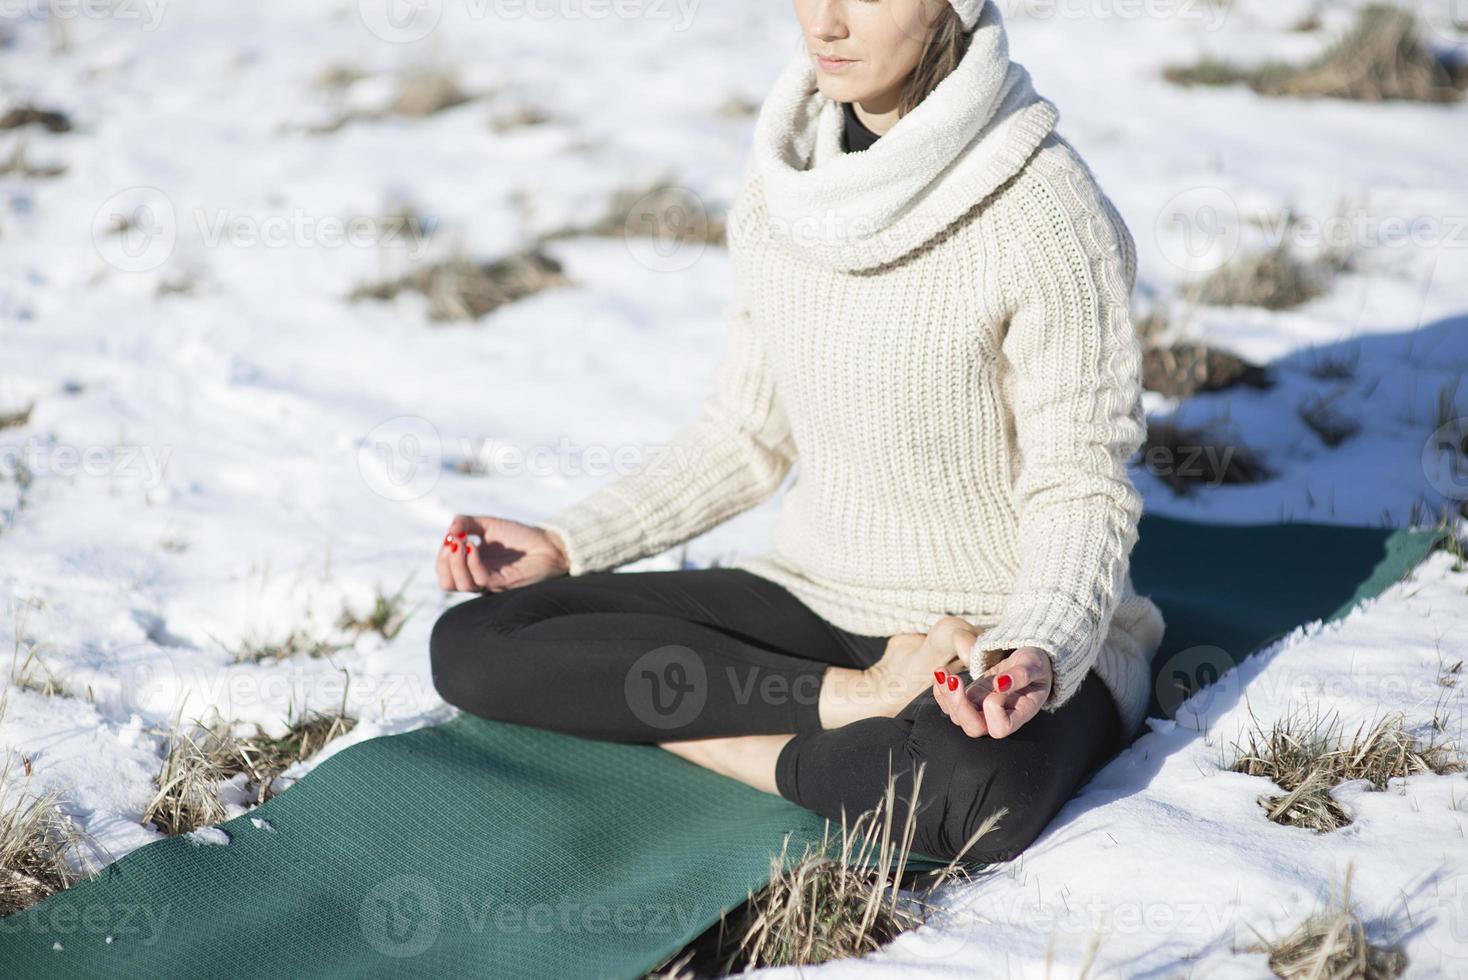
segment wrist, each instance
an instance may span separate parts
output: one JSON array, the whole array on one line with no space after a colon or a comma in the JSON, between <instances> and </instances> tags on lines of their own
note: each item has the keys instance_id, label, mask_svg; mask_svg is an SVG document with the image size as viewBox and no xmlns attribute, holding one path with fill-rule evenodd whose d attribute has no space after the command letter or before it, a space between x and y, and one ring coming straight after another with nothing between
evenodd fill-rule
<instances>
[{"instance_id":1,"label":"wrist","mask_svg":"<svg viewBox=\"0 0 1468 980\"><path fill-rule=\"evenodd\" d=\"M565 569L569 570L571 562L567 545L558 532L547 528L540 528L541 532L556 553L559 562Z\"/></svg>"}]
</instances>

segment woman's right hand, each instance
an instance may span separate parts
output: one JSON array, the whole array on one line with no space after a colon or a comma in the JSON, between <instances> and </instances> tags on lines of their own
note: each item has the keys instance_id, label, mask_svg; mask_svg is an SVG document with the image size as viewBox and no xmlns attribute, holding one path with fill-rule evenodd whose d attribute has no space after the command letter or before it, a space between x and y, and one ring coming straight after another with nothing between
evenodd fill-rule
<instances>
[{"instance_id":1,"label":"woman's right hand","mask_svg":"<svg viewBox=\"0 0 1468 980\"><path fill-rule=\"evenodd\" d=\"M485 516L456 515L439 547L436 563L438 582L445 591L496 592L523 586L568 573L569 561L558 539L542 529L508 519ZM479 536L477 545L470 537Z\"/></svg>"}]
</instances>

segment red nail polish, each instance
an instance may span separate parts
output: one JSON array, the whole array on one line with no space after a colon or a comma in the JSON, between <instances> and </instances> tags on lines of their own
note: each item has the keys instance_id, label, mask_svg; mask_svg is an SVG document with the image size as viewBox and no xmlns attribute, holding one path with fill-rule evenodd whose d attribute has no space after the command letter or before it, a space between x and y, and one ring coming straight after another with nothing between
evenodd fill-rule
<instances>
[{"instance_id":1,"label":"red nail polish","mask_svg":"<svg viewBox=\"0 0 1468 980\"><path fill-rule=\"evenodd\" d=\"M452 552L457 553L458 549L458 544L451 542L449 546Z\"/></svg>"},{"instance_id":2,"label":"red nail polish","mask_svg":"<svg viewBox=\"0 0 1468 980\"><path fill-rule=\"evenodd\" d=\"M466 553L472 553L474 549L473 543L466 543L465 546Z\"/></svg>"},{"instance_id":3,"label":"red nail polish","mask_svg":"<svg viewBox=\"0 0 1468 980\"><path fill-rule=\"evenodd\" d=\"M460 532L456 535L459 539L463 539L467 537L467 532Z\"/></svg>"},{"instance_id":4,"label":"red nail polish","mask_svg":"<svg viewBox=\"0 0 1468 980\"><path fill-rule=\"evenodd\" d=\"M936 682L940 685L946 684L946 672L940 669L934 671Z\"/></svg>"},{"instance_id":5,"label":"red nail polish","mask_svg":"<svg viewBox=\"0 0 1468 980\"><path fill-rule=\"evenodd\" d=\"M452 542L452 537L448 535L445 535L444 542L444 546L449 546Z\"/></svg>"},{"instance_id":6,"label":"red nail polish","mask_svg":"<svg viewBox=\"0 0 1468 980\"><path fill-rule=\"evenodd\" d=\"M1007 674L1000 674L996 680L996 689L1002 693L1008 691L1012 684L1012 678Z\"/></svg>"},{"instance_id":7,"label":"red nail polish","mask_svg":"<svg viewBox=\"0 0 1468 980\"><path fill-rule=\"evenodd\" d=\"M947 680L947 684L950 691L956 691L959 686L959 679L955 676L949 676Z\"/></svg>"}]
</instances>

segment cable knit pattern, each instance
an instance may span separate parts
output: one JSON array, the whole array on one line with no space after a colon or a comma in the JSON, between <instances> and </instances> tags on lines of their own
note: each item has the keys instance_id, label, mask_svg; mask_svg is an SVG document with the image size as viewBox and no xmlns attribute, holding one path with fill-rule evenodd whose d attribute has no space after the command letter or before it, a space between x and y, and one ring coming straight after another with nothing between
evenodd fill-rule
<instances>
[{"instance_id":1,"label":"cable knit pattern","mask_svg":"<svg viewBox=\"0 0 1468 980\"><path fill-rule=\"evenodd\" d=\"M1136 274L1136 248L1126 225L1073 147L1054 130L1055 107L1035 94L1023 69L1009 61L1000 12L985 3L966 56L950 76L867 150L841 153L841 105L821 95L804 51L791 61L762 106L749 159L727 221L737 297L724 308L729 337L715 385L696 418L636 472L623 475L540 523L565 541L573 576L659 553L771 497L793 469L767 551L731 564L778 582L833 624L868 636L927 631L943 615L959 615L983 631L970 656L970 673L981 673L1020 645L1045 649L1056 675L1045 711L1064 706L1093 665L1117 702L1129 738L1139 730L1150 698L1150 664L1165 627L1156 604L1134 592L1128 568L1142 506L1126 467L1145 435L1139 346L1127 307Z\"/></svg>"}]
</instances>

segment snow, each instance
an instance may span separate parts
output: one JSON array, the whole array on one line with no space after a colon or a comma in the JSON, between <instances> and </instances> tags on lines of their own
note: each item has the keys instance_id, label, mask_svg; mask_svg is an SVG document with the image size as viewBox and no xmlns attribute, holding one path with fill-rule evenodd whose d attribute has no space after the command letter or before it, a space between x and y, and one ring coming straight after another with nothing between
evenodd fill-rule
<instances>
[{"instance_id":1,"label":"snow","mask_svg":"<svg viewBox=\"0 0 1468 980\"><path fill-rule=\"evenodd\" d=\"M801 37L789 6L656 4L620 17L560 4L556 18L486 14L486 4L427 4L441 20L419 40L375 18L371 2L219 4L125 4L110 18L83 4L49 23L31 7L6 21L0 93L70 114L73 133L0 132L0 160L25 141L28 161L66 165L60 178L0 177L0 414L35 405L27 425L0 430L0 630L69 696L9 687L0 721L0 748L14 773L29 762L28 792L65 791L68 812L115 857L160 837L140 823L173 721L210 712L278 734L302 711L347 708L361 723L291 777L357 741L446 720L427 670L428 631L447 605L430 565L445 525L459 511L534 520L614 476L617 461L661 443L693 415L711 383L724 338L719 309L733 289L726 255L715 247L671 258L640 242L568 237L545 245L573 280L467 324L429 323L422 296L351 304L352 288L403 272L417 256L496 258L555 228L595 221L614 193L669 178L718 212L736 186L754 120L715 111L733 97L757 104ZM1265 100L1241 88L1171 88L1158 73L1207 53L1244 60L1306 57L1350 21L1355 2L1325 5L1322 33L1291 31L1313 3L1253 5L1006 4L1012 48L1132 228L1139 249L1139 302L1162 302L1179 323L1167 337L1202 339L1272 367L1276 387L1201 395L1182 404L1148 393L1148 411L1194 425L1218 417L1278 471L1270 482L1175 495L1152 473L1133 469L1150 512L1216 522L1311 521L1394 527L1468 497L1468 484L1437 446L1440 397L1462 418L1468 350L1468 107ZM1101 771L1022 858L952 893L954 920L903 938L876 956L813 971L841 975L1046 972L1075 973L1099 933L1094 975L1260 976L1264 959L1229 947L1293 927L1353 861L1356 900L1408 949L1414 977L1468 971L1468 848L1463 847L1465 778L1412 776L1382 792L1337 788L1354 822L1326 836L1268 823L1254 799L1270 786L1220 766L1220 752L1256 718L1267 725L1308 695L1354 724L1394 707L1422 734L1436 713L1461 745L1464 685L1439 687L1437 672L1463 655L1468 578L1437 553L1411 578L1341 624L1304 629L1239 666ZM1290 311L1206 308L1187 318L1175 291L1231 254L1289 237L1304 255L1341 229L1361 250L1327 295ZM326 636L345 604L361 611L402 584L413 616L391 641L368 633L332 657L236 664L232 650L299 631ZM425 118L365 117L390 105L403 72L450 66L471 101ZM694 565L765 549L778 501L768 501L687 545ZM1362 425L1356 438L1327 450L1296 414L1314 396ZM400 205L425 220L426 243L387 239L378 219ZM549 113L548 123L495 134L489 120L525 107ZM313 83L331 65L358 68L366 77L335 95ZM1312 363L1355 357L1355 377L1322 381ZM106 228L127 213L159 235L119 239ZM1433 4L1433 43L1464 44ZM491 466L477 477L452 468L471 455ZM17 461L34 475L18 512ZM1280 232L1287 208L1315 226ZM628 567L677 568L671 552ZM327 133L311 132L350 111L363 115Z\"/></svg>"}]
</instances>

